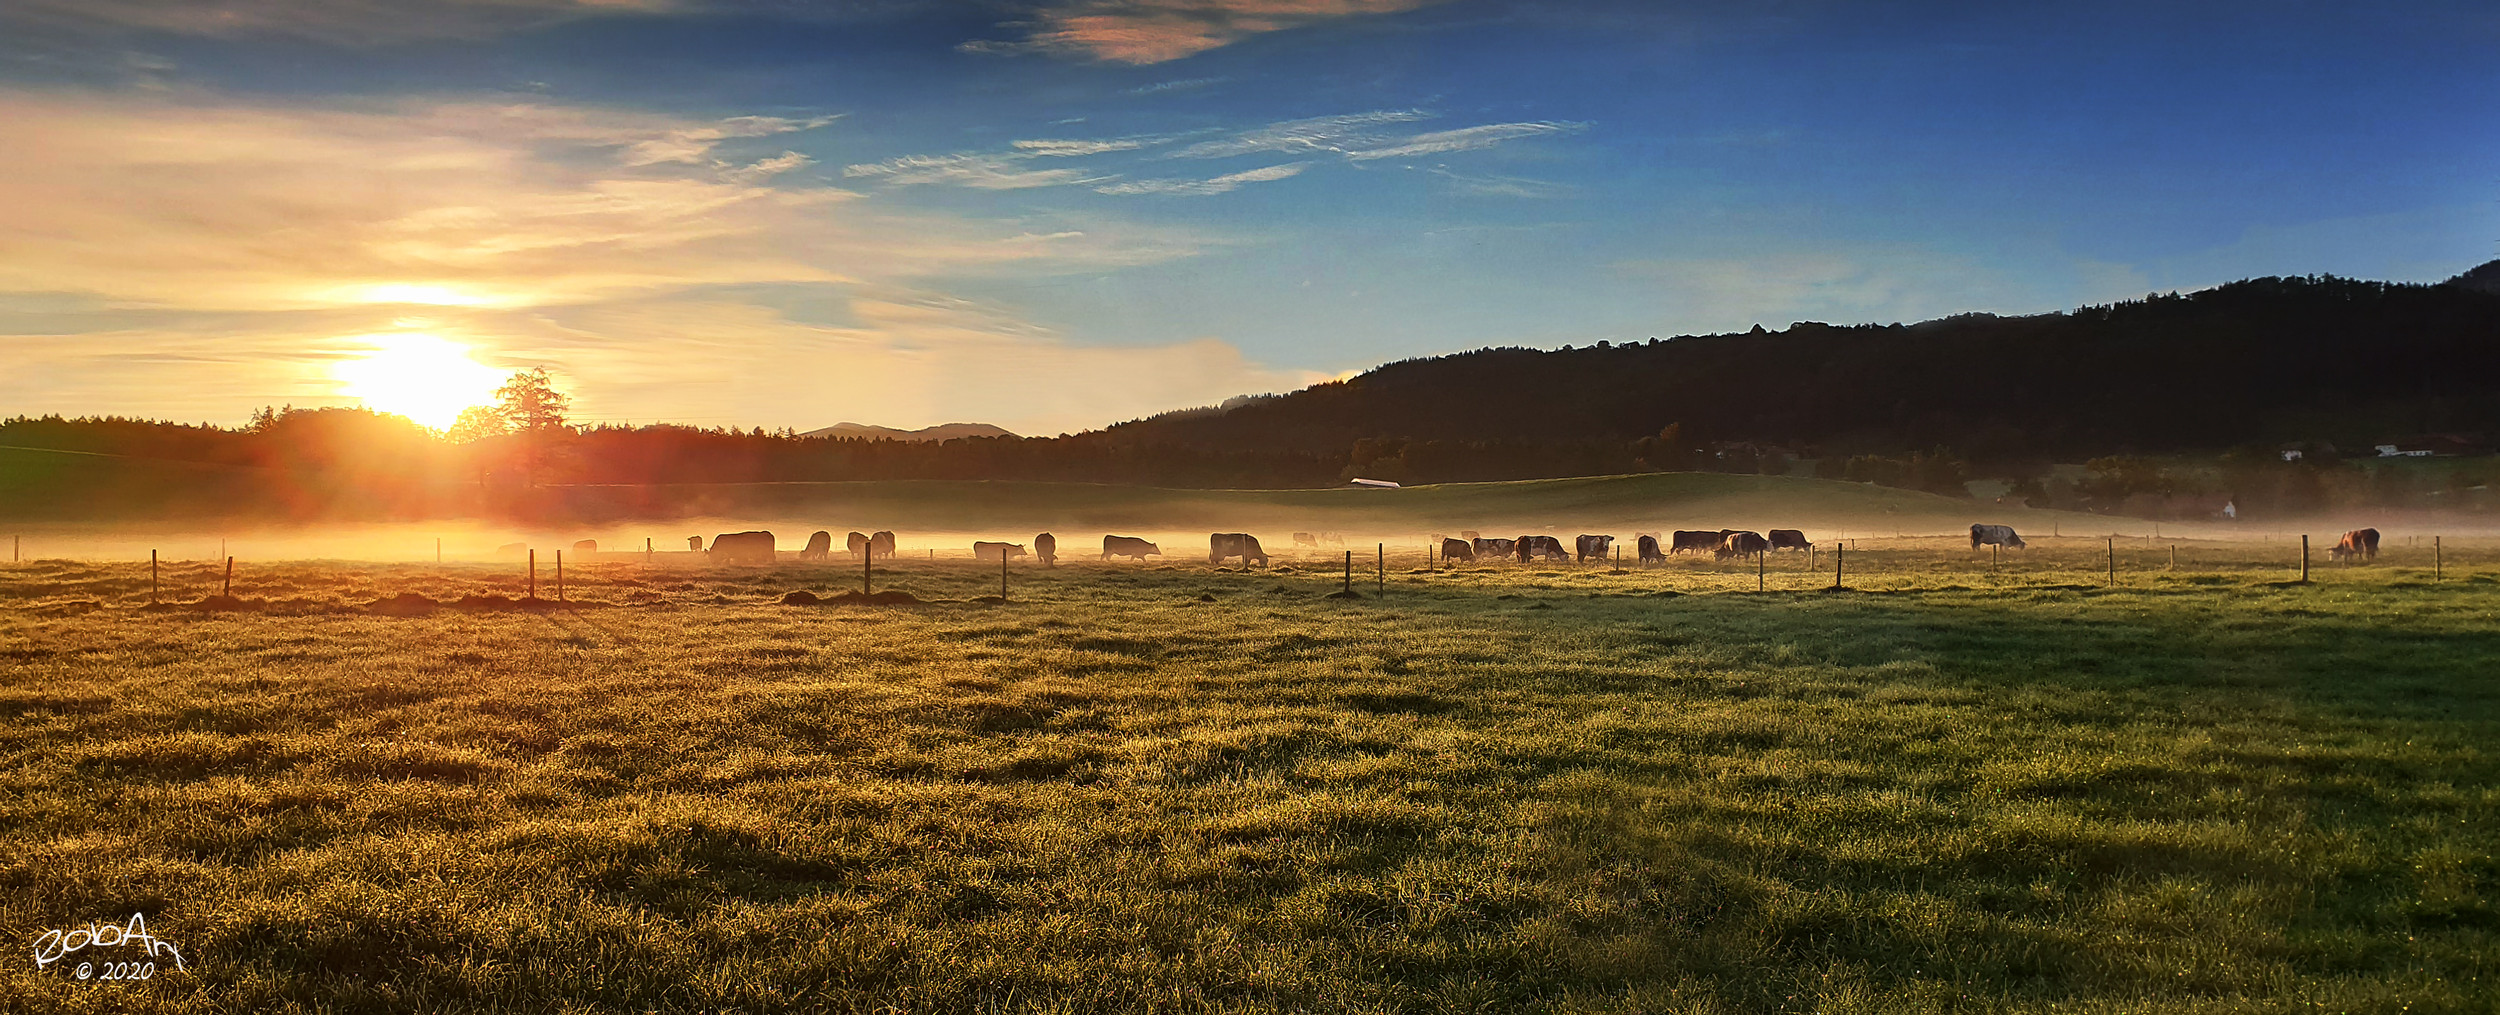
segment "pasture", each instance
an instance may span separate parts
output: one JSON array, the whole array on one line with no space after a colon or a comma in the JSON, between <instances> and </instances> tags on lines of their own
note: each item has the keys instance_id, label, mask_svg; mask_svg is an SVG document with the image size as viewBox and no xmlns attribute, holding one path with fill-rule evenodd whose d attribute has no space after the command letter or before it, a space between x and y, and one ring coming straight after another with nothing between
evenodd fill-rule
<instances>
[{"instance_id":1,"label":"pasture","mask_svg":"<svg viewBox=\"0 0 2500 1015\"><path fill-rule=\"evenodd\" d=\"M2486 1012L2500 993L2499 553L2452 540L2436 583L2425 546L2296 578L2296 543L2187 542L2173 571L2165 543L2121 541L2120 587L2107 589L2101 539L2045 539L1996 565L1958 539L1860 539L1842 592L1798 555L1645 569L1505 564L1426 572L1420 545L1398 548L1375 592L1366 542L1347 601L1334 552L1280 553L1274 570L1211 569L1201 539L1147 565L1094 562L1083 539L1064 541L1061 568L1011 563L1009 598L969 552L879 565L878 583L926 604L781 606L783 593L857 588L858 564L721 567L610 556L568 569L565 605L508 606L526 581L513 564L248 563L235 576L236 610L148 609L148 565L44 560L0 570L0 926L13 936L144 912L189 971L111 985L0 963L12 1009L94 1011ZM211 564L167 565L165 600L196 603L222 579Z\"/></svg>"}]
</instances>

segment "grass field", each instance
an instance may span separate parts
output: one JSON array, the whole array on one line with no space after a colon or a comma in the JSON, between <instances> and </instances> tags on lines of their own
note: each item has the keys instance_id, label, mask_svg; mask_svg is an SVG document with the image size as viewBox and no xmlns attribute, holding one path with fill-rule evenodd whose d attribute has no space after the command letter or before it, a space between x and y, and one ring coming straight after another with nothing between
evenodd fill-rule
<instances>
[{"instance_id":1,"label":"grass field","mask_svg":"<svg viewBox=\"0 0 2500 1015\"><path fill-rule=\"evenodd\" d=\"M993 603L997 570L961 560L897 561L878 582L934 602L900 607L776 605L783 592L852 588L849 566L712 569L607 561L569 572L566 608L374 616L362 604L406 592L441 601L522 591L510 565L251 564L236 576L246 611L147 610L147 566L44 561L0 571L0 923L18 939L143 911L189 972L109 985L0 962L0 1008L34 1011L2490 1012L2500 992L2499 554L2456 544L2437 583L2412 547L2296 585L2282 544L2190 543L2177 572L2157 545L2125 547L2121 587L2105 590L2101 541L2046 540L2000 569L1946 540L1861 540L1845 593L1789 555L1765 571L1686 560L1658 570L1503 565L1429 574L1407 553L1359 600L1324 599L1340 579L1317 555L1258 573L1200 564L1014 566L1009 601ZM168 599L198 601L220 576L192 563L167 567Z\"/></svg>"}]
</instances>

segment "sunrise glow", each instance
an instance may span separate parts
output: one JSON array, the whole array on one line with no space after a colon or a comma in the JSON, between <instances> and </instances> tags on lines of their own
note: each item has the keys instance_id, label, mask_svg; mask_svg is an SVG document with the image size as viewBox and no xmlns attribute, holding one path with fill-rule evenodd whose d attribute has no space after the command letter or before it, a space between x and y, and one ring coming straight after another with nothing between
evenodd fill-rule
<instances>
[{"instance_id":1,"label":"sunrise glow","mask_svg":"<svg viewBox=\"0 0 2500 1015\"><path fill-rule=\"evenodd\" d=\"M360 400L368 409L400 415L437 430L449 427L464 408L490 403L505 376L495 369L474 361L469 347L426 333L360 336L368 350L333 367L332 375L341 385L341 394Z\"/></svg>"}]
</instances>

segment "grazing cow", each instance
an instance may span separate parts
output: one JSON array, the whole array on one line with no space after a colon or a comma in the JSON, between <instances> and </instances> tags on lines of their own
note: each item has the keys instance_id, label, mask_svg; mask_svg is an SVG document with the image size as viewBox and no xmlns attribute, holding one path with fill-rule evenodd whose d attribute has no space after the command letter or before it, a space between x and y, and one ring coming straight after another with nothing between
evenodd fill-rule
<instances>
[{"instance_id":1,"label":"grazing cow","mask_svg":"<svg viewBox=\"0 0 2500 1015\"><path fill-rule=\"evenodd\" d=\"M1328 531L1319 534L1321 540L1330 545L1343 547L1345 541L1342 532Z\"/></svg>"},{"instance_id":2,"label":"grazing cow","mask_svg":"<svg viewBox=\"0 0 2500 1015\"><path fill-rule=\"evenodd\" d=\"M1687 551L1700 552L1716 549L1724 540L1724 533L1705 530L1674 530L1671 534L1670 553L1681 553Z\"/></svg>"},{"instance_id":3,"label":"grazing cow","mask_svg":"<svg viewBox=\"0 0 2500 1015\"><path fill-rule=\"evenodd\" d=\"M881 556L890 560L896 554L896 536L891 530L880 530L870 535L870 549L873 556Z\"/></svg>"},{"instance_id":4,"label":"grazing cow","mask_svg":"<svg viewBox=\"0 0 2500 1015\"><path fill-rule=\"evenodd\" d=\"M1542 535L1523 535L1514 540L1514 554L1520 563L1527 563L1533 558L1568 561L1572 559L1570 552L1565 550L1557 537Z\"/></svg>"},{"instance_id":5,"label":"grazing cow","mask_svg":"<svg viewBox=\"0 0 2500 1015\"><path fill-rule=\"evenodd\" d=\"M2352 558L2375 559L2380 540L2380 532L2374 528L2364 528L2350 531L2344 534L2339 542L2330 551L2330 560L2343 561Z\"/></svg>"},{"instance_id":6,"label":"grazing cow","mask_svg":"<svg viewBox=\"0 0 2500 1015\"><path fill-rule=\"evenodd\" d=\"M1578 562L1585 563L1593 559L1604 562L1611 553L1611 544L1615 537L1611 535L1592 535L1582 534L1575 538L1575 553Z\"/></svg>"},{"instance_id":7,"label":"grazing cow","mask_svg":"<svg viewBox=\"0 0 2500 1015\"><path fill-rule=\"evenodd\" d=\"M1721 545L1715 552L1717 559L1724 560L1731 557L1756 556L1767 552L1770 547L1768 540L1758 533L1741 530L1731 530L1723 539Z\"/></svg>"},{"instance_id":8,"label":"grazing cow","mask_svg":"<svg viewBox=\"0 0 2500 1015\"><path fill-rule=\"evenodd\" d=\"M1458 536L1472 542L1480 537L1480 533L1476 530L1461 530Z\"/></svg>"},{"instance_id":9,"label":"grazing cow","mask_svg":"<svg viewBox=\"0 0 2500 1015\"><path fill-rule=\"evenodd\" d=\"M1160 551L1156 544L1141 538L1107 535L1103 539L1102 559L1107 560L1114 556L1127 556L1143 562L1148 555L1160 555Z\"/></svg>"},{"instance_id":10,"label":"grazing cow","mask_svg":"<svg viewBox=\"0 0 2500 1015\"><path fill-rule=\"evenodd\" d=\"M1033 542L1036 554L1042 563L1047 567L1055 567L1056 551L1055 537L1050 533L1044 532L1037 535Z\"/></svg>"},{"instance_id":11,"label":"grazing cow","mask_svg":"<svg viewBox=\"0 0 2500 1015\"><path fill-rule=\"evenodd\" d=\"M576 541L571 547L572 551L578 555L591 555L596 553L598 549L597 541L590 539Z\"/></svg>"},{"instance_id":12,"label":"grazing cow","mask_svg":"<svg viewBox=\"0 0 2500 1015\"><path fill-rule=\"evenodd\" d=\"M1445 562L1454 561L1467 561L1471 562L1476 558L1472 543L1464 539L1446 538L1441 541L1440 553Z\"/></svg>"},{"instance_id":13,"label":"grazing cow","mask_svg":"<svg viewBox=\"0 0 2500 1015\"><path fill-rule=\"evenodd\" d=\"M976 541L972 547L977 561L1002 561L1009 557L1019 557L1027 555L1023 545L994 541Z\"/></svg>"},{"instance_id":14,"label":"grazing cow","mask_svg":"<svg viewBox=\"0 0 2500 1015\"><path fill-rule=\"evenodd\" d=\"M829 559L831 551L831 533L825 530L818 530L810 535L806 544L799 554L799 559L803 561L823 561Z\"/></svg>"},{"instance_id":15,"label":"grazing cow","mask_svg":"<svg viewBox=\"0 0 2500 1015\"><path fill-rule=\"evenodd\" d=\"M1317 548L1319 544L1317 537L1311 532L1294 532L1292 536L1293 544L1297 547L1307 547Z\"/></svg>"},{"instance_id":16,"label":"grazing cow","mask_svg":"<svg viewBox=\"0 0 2500 1015\"><path fill-rule=\"evenodd\" d=\"M1805 537L1801 530L1787 529L1771 529L1767 534L1771 550L1785 549L1802 551L1810 549L1812 545Z\"/></svg>"},{"instance_id":17,"label":"grazing cow","mask_svg":"<svg viewBox=\"0 0 2500 1015\"><path fill-rule=\"evenodd\" d=\"M1984 545L1997 545L2019 549L2025 548L2026 544L2010 526L1985 524L1973 524L1970 529L1971 547L1974 550Z\"/></svg>"},{"instance_id":18,"label":"grazing cow","mask_svg":"<svg viewBox=\"0 0 2500 1015\"><path fill-rule=\"evenodd\" d=\"M855 530L849 532L846 537L846 546L849 553L856 558L861 556L867 552L870 546L870 539L867 534Z\"/></svg>"},{"instance_id":19,"label":"grazing cow","mask_svg":"<svg viewBox=\"0 0 2500 1015\"><path fill-rule=\"evenodd\" d=\"M525 555L530 547L525 543L512 543L498 546L495 552L500 557L519 557Z\"/></svg>"},{"instance_id":20,"label":"grazing cow","mask_svg":"<svg viewBox=\"0 0 2500 1015\"><path fill-rule=\"evenodd\" d=\"M756 530L743 532L718 534L713 538L708 553L717 560L730 563L749 562L771 564L775 559L775 538L770 531Z\"/></svg>"},{"instance_id":21,"label":"grazing cow","mask_svg":"<svg viewBox=\"0 0 2500 1015\"><path fill-rule=\"evenodd\" d=\"M1513 553L1514 540L1498 538L1473 538L1471 545L1478 559L1488 559L1507 557Z\"/></svg>"},{"instance_id":22,"label":"grazing cow","mask_svg":"<svg viewBox=\"0 0 2500 1015\"><path fill-rule=\"evenodd\" d=\"M1644 534L1638 537L1637 548L1639 562L1644 565L1661 562L1668 558L1661 550L1656 535Z\"/></svg>"},{"instance_id":23,"label":"grazing cow","mask_svg":"<svg viewBox=\"0 0 2500 1015\"><path fill-rule=\"evenodd\" d=\"M1245 533L1212 533L1210 537L1209 564L1220 564L1229 557L1242 557L1244 568L1250 566L1253 559L1261 566L1267 566L1268 558L1256 537Z\"/></svg>"},{"instance_id":24,"label":"grazing cow","mask_svg":"<svg viewBox=\"0 0 2500 1015\"><path fill-rule=\"evenodd\" d=\"M698 535L690 535L687 539L689 550L699 552L704 549L701 537Z\"/></svg>"}]
</instances>

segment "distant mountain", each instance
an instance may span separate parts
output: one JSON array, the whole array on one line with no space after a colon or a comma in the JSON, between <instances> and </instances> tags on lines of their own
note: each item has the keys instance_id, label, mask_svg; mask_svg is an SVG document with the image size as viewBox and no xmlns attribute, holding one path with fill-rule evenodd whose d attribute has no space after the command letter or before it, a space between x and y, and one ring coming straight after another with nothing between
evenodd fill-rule
<instances>
[{"instance_id":1,"label":"distant mountain","mask_svg":"<svg viewBox=\"0 0 2500 1015\"><path fill-rule=\"evenodd\" d=\"M2500 431L2500 261L2438 285L2384 283L2323 276L2254 279L2195 292L2023 317L1968 314L1911 325L1794 324L1782 331L1700 336L1552 351L1502 347L1389 364L1349 379L1214 409L1170 413L1108 427L1100 436L1121 445L1318 453L1402 454L1419 480L1443 474L1419 461L1481 459L1503 447L1622 446L1679 427L1653 466L1739 441L1817 454L1893 454L1942 446L1984 462L2062 460L2115 454L2210 452L2250 444L2316 440L2363 448L2403 434Z\"/></svg>"},{"instance_id":2,"label":"distant mountain","mask_svg":"<svg viewBox=\"0 0 2500 1015\"><path fill-rule=\"evenodd\" d=\"M914 442L940 441L972 437L1013 437L1017 435L1000 427L983 423L947 423L914 430L905 430L845 421L828 427L801 433L801 437L844 438Z\"/></svg>"}]
</instances>

